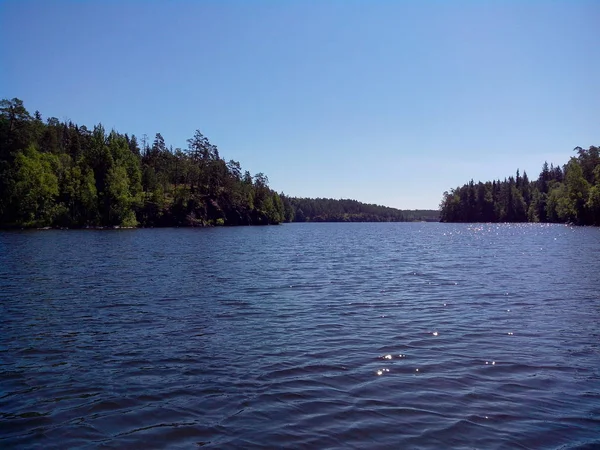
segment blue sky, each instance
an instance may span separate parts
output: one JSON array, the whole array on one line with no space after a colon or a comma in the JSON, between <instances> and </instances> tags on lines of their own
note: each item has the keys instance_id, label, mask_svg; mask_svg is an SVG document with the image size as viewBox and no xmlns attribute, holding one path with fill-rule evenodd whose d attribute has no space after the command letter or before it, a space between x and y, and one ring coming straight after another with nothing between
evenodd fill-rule
<instances>
[{"instance_id":1,"label":"blue sky","mask_svg":"<svg viewBox=\"0 0 600 450\"><path fill-rule=\"evenodd\" d=\"M244 169L267 174L272 188L293 196L347 198L402 208L437 208L444 191L470 180L505 178L519 168L536 178L544 161L565 164L575 146L600 145L600 26L600 1L369 1L363 0L225 1L0 1L0 98L21 98L29 110L91 126L101 122L107 127L139 136L161 133L168 144L182 148L198 128L218 147L223 158L239 160Z\"/></svg>"}]
</instances>

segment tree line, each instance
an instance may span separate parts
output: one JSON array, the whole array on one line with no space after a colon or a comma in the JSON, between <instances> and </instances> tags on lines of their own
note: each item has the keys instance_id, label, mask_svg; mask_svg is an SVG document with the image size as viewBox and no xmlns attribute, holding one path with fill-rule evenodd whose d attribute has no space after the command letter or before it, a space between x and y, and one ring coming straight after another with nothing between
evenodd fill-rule
<instances>
[{"instance_id":1,"label":"tree line","mask_svg":"<svg viewBox=\"0 0 600 450\"><path fill-rule=\"evenodd\" d=\"M349 199L341 199L341 200L322 198L289 198L290 201L295 211L294 221L299 222L309 221L314 222L394 222L417 221L439 221L439 211L435 210L399 210L394 208L372 204L367 204Z\"/></svg>"},{"instance_id":2,"label":"tree line","mask_svg":"<svg viewBox=\"0 0 600 450\"><path fill-rule=\"evenodd\" d=\"M369 205L352 200L310 199L289 197L270 189L267 176L262 173L252 174L243 170L239 162L222 158L217 147L197 129L185 149L168 146L159 132L151 142L145 135L140 141L136 136L106 130L100 123L91 129L51 117L44 121L38 110L31 116L20 99L0 100L0 227L135 227L237 225L273 224L295 221L397 221L421 219L412 213L376 205Z\"/></svg>"},{"instance_id":3,"label":"tree line","mask_svg":"<svg viewBox=\"0 0 600 450\"><path fill-rule=\"evenodd\" d=\"M562 167L551 165L545 162L539 175L536 180L530 180L525 172L521 176L518 169L515 177L511 176L507 179L475 184L472 179L469 183L444 193L440 208L440 220L444 222L536 222L569 223L580 225L600 225L600 148L592 146L586 149L577 146L574 150L578 154L570 158L569 162Z\"/></svg>"}]
</instances>

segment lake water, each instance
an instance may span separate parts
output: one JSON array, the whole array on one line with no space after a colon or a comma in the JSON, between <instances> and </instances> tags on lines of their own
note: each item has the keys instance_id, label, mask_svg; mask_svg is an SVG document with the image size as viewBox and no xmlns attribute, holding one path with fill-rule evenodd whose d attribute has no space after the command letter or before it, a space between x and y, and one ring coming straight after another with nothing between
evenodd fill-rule
<instances>
[{"instance_id":1,"label":"lake water","mask_svg":"<svg viewBox=\"0 0 600 450\"><path fill-rule=\"evenodd\" d=\"M600 229L542 225L400 223L396 224L290 224L266 227L100 231L38 231L0 232L0 448L230 448L585 449L600 449Z\"/></svg>"}]
</instances>

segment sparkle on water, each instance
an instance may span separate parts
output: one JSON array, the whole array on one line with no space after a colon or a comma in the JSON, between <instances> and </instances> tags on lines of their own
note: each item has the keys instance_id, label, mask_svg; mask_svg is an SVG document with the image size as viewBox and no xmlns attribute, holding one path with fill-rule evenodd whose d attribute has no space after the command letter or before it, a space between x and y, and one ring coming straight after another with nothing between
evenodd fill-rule
<instances>
[{"instance_id":1,"label":"sparkle on water","mask_svg":"<svg viewBox=\"0 0 600 450\"><path fill-rule=\"evenodd\" d=\"M0 232L0 448L256 448L531 448L597 448L600 444L600 291L600 230L553 225L459 224L295 224L272 227L99 231Z\"/></svg>"}]
</instances>

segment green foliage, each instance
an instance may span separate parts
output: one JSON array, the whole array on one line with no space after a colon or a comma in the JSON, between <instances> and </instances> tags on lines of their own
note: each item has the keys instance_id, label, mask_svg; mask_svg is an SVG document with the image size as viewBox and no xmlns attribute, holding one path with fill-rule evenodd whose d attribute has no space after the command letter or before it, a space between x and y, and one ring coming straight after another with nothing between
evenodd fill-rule
<instances>
[{"instance_id":1,"label":"green foliage","mask_svg":"<svg viewBox=\"0 0 600 450\"><path fill-rule=\"evenodd\" d=\"M104 194L105 200L108 210L108 219L107 223L110 225L129 226L136 226L137 224L134 213L132 209L133 199L129 187L129 180L126 169L122 166L116 165L109 169L106 178L106 188Z\"/></svg>"},{"instance_id":2,"label":"green foliage","mask_svg":"<svg viewBox=\"0 0 600 450\"><path fill-rule=\"evenodd\" d=\"M589 197L586 205L590 212L591 220L592 224L596 225L600 225L600 182L598 184L590 188Z\"/></svg>"},{"instance_id":3,"label":"green foliage","mask_svg":"<svg viewBox=\"0 0 600 450\"><path fill-rule=\"evenodd\" d=\"M598 164L593 171L593 178L595 182L589 189L588 199L586 203L586 206L589 211L590 216L589 219L592 224L596 225L600 225L600 164Z\"/></svg>"},{"instance_id":4,"label":"green foliage","mask_svg":"<svg viewBox=\"0 0 600 450\"><path fill-rule=\"evenodd\" d=\"M334 199L318 198L317 199L288 197L284 199L289 202L287 209L284 201L284 216L294 213L294 221L299 222L391 222L414 221L439 221L439 212L434 210L423 210L405 211L378 205L361 203L355 200L343 199L338 200Z\"/></svg>"},{"instance_id":5,"label":"green foliage","mask_svg":"<svg viewBox=\"0 0 600 450\"><path fill-rule=\"evenodd\" d=\"M448 222L527 222L550 222L600 225L600 157L598 147L591 147L587 150L576 147L577 157L572 157L568 163L562 168L544 163L541 173L536 181L529 181L525 172L521 178L517 170L516 178L510 177L502 182L498 180L491 183L469 183L445 193L441 205L441 220Z\"/></svg>"},{"instance_id":6,"label":"green foliage","mask_svg":"<svg viewBox=\"0 0 600 450\"><path fill-rule=\"evenodd\" d=\"M29 146L25 151L17 154L14 163L14 173L12 179L11 193L9 203L13 207L14 218L17 223L21 223L25 226L50 226L57 212L55 200L59 193L58 180L52 167L57 164L57 158L53 155L39 153L33 146Z\"/></svg>"},{"instance_id":7,"label":"green foliage","mask_svg":"<svg viewBox=\"0 0 600 450\"><path fill-rule=\"evenodd\" d=\"M271 190L266 174L260 173L253 176L236 161L222 159L216 147L198 129L188 141L188 151L168 148L161 134L157 132L151 146L146 135L140 139L113 131L107 132L101 123L90 129L50 117L45 123L38 111L32 118L19 99L0 101L0 226L34 227L39 226L77 227L186 226L272 224L295 221L374 221L437 220L437 211L404 211L347 200L293 198Z\"/></svg>"}]
</instances>

